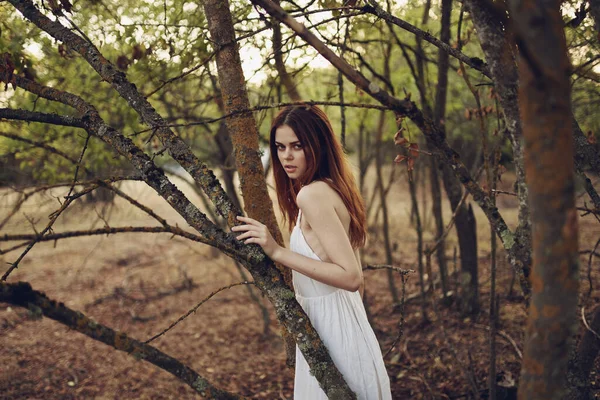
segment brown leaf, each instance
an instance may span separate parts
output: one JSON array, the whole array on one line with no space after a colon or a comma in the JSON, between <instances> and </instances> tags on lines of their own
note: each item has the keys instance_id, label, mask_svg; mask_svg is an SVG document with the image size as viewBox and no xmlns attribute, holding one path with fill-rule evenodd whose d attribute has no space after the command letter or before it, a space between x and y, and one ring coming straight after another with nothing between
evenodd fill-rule
<instances>
[{"instance_id":1,"label":"brown leaf","mask_svg":"<svg viewBox=\"0 0 600 400\"><path fill-rule=\"evenodd\" d=\"M403 138L403 132L405 129L403 128L401 128L395 133L394 138L395 143L399 138Z\"/></svg>"},{"instance_id":2,"label":"brown leaf","mask_svg":"<svg viewBox=\"0 0 600 400\"><path fill-rule=\"evenodd\" d=\"M13 88L16 88L16 83L14 73L15 67L11 56L7 51L0 56L0 81L5 82L5 90L7 90L9 83L13 85Z\"/></svg>"},{"instance_id":3,"label":"brown leaf","mask_svg":"<svg viewBox=\"0 0 600 400\"><path fill-rule=\"evenodd\" d=\"M64 44L60 43L58 46L58 51L60 56L64 58L66 58L67 52L66 48Z\"/></svg>"},{"instance_id":4,"label":"brown leaf","mask_svg":"<svg viewBox=\"0 0 600 400\"><path fill-rule=\"evenodd\" d=\"M117 59L116 64L118 68L122 70L126 70L128 67L130 63L130 61L127 56L123 55L120 55Z\"/></svg>"},{"instance_id":5,"label":"brown leaf","mask_svg":"<svg viewBox=\"0 0 600 400\"><path fill-rule=\"evenodd\" d=\"M404 161L407 157L408 156L401 155L397 155L394 160L395 163L400 163Z\"/></svg>"},{"instance_id":6,"label":"brown leaf","mask_svg":"<svg viewBox=\"0 0 600 400\"><path fill-rule=\"evenodd\" d=\"M407 161L407 168L409 172L413 171L415 162L415 159L413 158L408 158Z\"/></svg>"},{"instance_id":7,"label":"brown leaf","mask_svg":"<svg viewBox=\"0 0 600 400\"><path fill-rule=\"evenodd\" d=\"M399 138L394 140L394 143L397 145L402 146L408 143L408 140L406 138L402 137Z\"/></svg>"},{"instance_id":8,"label":"brown leaf","mask_svg":"<svg viewBox=\"0 0 600 400\"><path fill-rule=\"evenodd\" d=\"M134 45L132 53L132 59L137 60L141 59L144 55L144 51L142 49L140 45L136 44L137 45Z\"/></svg>"},{"instance_id":9,"label":"brown leaf","mask_svg":"<svg viewBox=\"0 0 600 400\"><path fill-rule=\"evenodd\" d=\"M410 151L410 155L415 158L419 156L419 147L417 143L411 143L409 147Z\"/></svg>"}]
</instances>

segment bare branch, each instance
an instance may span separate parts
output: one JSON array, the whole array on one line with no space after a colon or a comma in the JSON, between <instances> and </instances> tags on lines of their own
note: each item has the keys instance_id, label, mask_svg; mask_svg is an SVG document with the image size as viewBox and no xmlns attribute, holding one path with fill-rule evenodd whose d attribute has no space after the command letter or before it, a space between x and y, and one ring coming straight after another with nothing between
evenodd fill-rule
<instances>
[{"instance_id":1,"label":"bare branch","mask_svg":"<svg viewBox=\"0 0 600 400\"><path fill-rule=\"evenodd\" d=\"M276 108L281 108L292 105L312 105L335 106L341 106L355 108L359 108L383 110L389 110L389 107L373 104L351 103L343 103L331 101L322 101L306 100L308 101L276 103L267 105L262 105L234 111L217 118L203 120L203 121L166 125L169 127L184 127L200 125L206 125L210 123L220 122L225 119L249 112L261 111ZM146 129L134 133L137 135L151 131L153 129Z\"/></svg>"},{"instance_id":2,"label":"bare branch","mask_svg":"<svg viewBox=\"0 0 600 400\"><path fill-rule=\"evenodd\" d=\"M397 272L404 276L415 272L414 270L410 269L402 269L402 268L389 265L380 264L377 264L373 265L368 265L364 267L363 266L363 271L366 270L381 270L383 269L396 271Z\"/></svg>"},{"instance_id":3,"label":"bare branch","mask_svg":"<svg viewBox=\"0 0 600 400\"><path fill-rule=\"evenodd\" d=\"M106 344L116 349L127 353L138 359L142 359L170 373L185 383L201 395L214 399L243 399L243 397L217 388L196 372L176 359L151 346L130 337L126 333L116 331L91 319L80 312L68 308L62 302L58 302L49 298L43 293L32 289L29 283L25 282L11 283L0 282L0 301L29 309L37 316L45 316L58 322L91 338Z\"/></svg>"},{"instance_id":4,"label":"bare branch","mask_svg":"<svg viewBox=\"0 0 600 400\"><path fill-rule=\"evenodd\" d=\"M367 0L368 6L363 7L363 10L414 34L418 37L445 51L453 57L461 61L484 74L485 76L490 77L490 73L487 64L481 59L474 57L469 57L428 33L390 14L383 10L375 0Z\"/></svg>"},{"instance_id":5,"label":"bare branch","mask_svg":"<svg viewBox=\"0 0 600 400\"><path fill-rule=\"evenodd\" d=\"M17 120L32 122L41 122L55 125L75 127L84 128L84 123L80 118L52 113L44 113L31 111L20 109L0 108L0 119Z\"/></svg>"},{"instance_id":6,"label":"bare branch","mask_svg":"<svg viewBox=\"0 0 600 400\"><path fill-rule=\"evenodd\" d=\"M216 241L207 239L189 232L185 231L178 227L167 225L160 227L104 227L92 230L82 230L48 234L8 234L0 235L0 242L7 241L19 241L23 240L40 242L57 240L76 237L102 235L107 235L121 233L169 233L175 236L180 236L198 242L216 247L220 247Z\"/></svg>"}]
</instances>

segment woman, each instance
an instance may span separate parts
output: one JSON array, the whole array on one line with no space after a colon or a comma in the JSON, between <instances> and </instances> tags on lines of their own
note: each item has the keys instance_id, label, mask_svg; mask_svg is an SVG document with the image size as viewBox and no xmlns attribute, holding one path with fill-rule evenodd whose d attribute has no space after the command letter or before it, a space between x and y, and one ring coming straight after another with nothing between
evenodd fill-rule
<instances>
[{"instance_id":1,"label":"woman","mask_svg":"<svg viewBox=\"0 0 600 400\"><path fill-rule=\"evenodd\" d=\"M328 118L317 106L290 106L281 111L273 121L270 134L270 144L277 195L284 218L290 222L290 249L279 246L263 224L250 218L238 217L245 224L231 228L235 231L244 232L237 238L246 242L259 244L271 259L292 269L296 298L307 314L327 348L333 360L351 388L361 400L378 400L391 399L389 381L378 342L368 322L362 301L363 278L358 249L364 245L366 237L365 208L355 184L341 147L334 134ZM294 398L298 400L318 400L327 397L311 374L304 358L297 347Z\"/></svg>"}]
</instances>

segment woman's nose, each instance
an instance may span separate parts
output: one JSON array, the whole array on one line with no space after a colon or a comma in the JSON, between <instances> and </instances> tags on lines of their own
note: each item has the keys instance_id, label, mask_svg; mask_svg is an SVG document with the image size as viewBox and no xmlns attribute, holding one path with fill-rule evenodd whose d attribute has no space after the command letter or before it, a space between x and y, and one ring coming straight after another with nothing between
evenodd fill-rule
<instances>
[{"instance_id":1,"label":"woman's nose","mask_svg":"<svg viewBox=\"0 0 600 400\"><path fill-rule=\"evenodd\" d=\"M289 160L290 159L294 158L293 157L292 151L290 149L286 149L284 153L284 158Z\"/></svg>"}]
</instances>

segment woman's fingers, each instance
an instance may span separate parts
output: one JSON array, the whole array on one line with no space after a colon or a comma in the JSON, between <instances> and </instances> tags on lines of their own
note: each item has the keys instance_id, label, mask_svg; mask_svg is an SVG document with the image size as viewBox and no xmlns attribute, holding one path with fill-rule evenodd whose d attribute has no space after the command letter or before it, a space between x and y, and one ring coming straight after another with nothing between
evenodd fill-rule
<instances>
[{"instance_id":1,"label":"woman's fingers","mask_svg":"<svg viewBox=\"0 0 600 400\"><path fill-rule=\"evenodd\" d=\"M236 239L241 240L250 237L260 237L260 233L255 231L250 230L236 237Z\"/></svg>"},{"instance_id":2,"label":"woman's fingers","mask_svg":"<svg viewBox=\"0 0 600 400\"><path fill-rule=\"evenodd\" d=\"M235 217L240 221L245 222L245 225L238 225L231 228L232 231L237 232L244 232L236 237L237 240L244 240L245 244L255 243L261 245L265 245L267 242L268 232L266 226L254 219L248 217L239 216Z\"/></svg>"},{"instance_id":3,"label":"woman's fingers","mask_svg":"<svg viewBox=\"0 0 600 400\"><path fill-rule=\"evenodd\" d=\"M242 231L255 230L257 227L253 225L239 225L231 228L232 231Z\"/></svg>"},{"instance_id":4,"label":"woman's fingers","mask_svg":"<svg viewBox=\"0 0 600 400\"><path fill-rule=\"evenodd\" d=\"M249 217L237 216L236 218L240 221L244 222L251 225L257 226L261 226L262 224L258 221Z\"/></svg>"}]
</instances>

